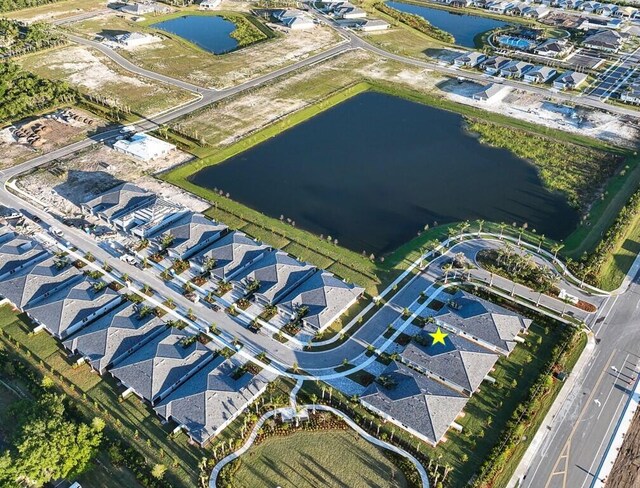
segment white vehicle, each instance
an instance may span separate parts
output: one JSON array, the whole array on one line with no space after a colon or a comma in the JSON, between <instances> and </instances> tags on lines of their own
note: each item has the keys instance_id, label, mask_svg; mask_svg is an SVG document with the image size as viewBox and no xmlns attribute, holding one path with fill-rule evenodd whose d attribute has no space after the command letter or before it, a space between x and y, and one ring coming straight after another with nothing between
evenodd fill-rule
<instances>
[{"instance_id":1,"label":"white vehicle","mask_svg":"<svg viewBox=\"0 0 640 488\"><path fill-rule=\"evenodd\" d=\"M133 265L137 264L136 263L136 259L133 256L129 255L124 255L120 257L120 259L128 264Z\"/></svg>"},{"instance_id":2,"label":"white vehicle","mask_svg":"<svg viewBox=\"0 0 640 488\"><path fill-rule=\"evenodd\" d=\"M52 234L58 237L63 237L63 233L60 229L54 228L52 227L50 230L51 234Z\"/></svg>"},{"instance_id":3,"label":"white vehicle","mask_svg":"<svg viewBox=\"0 0 640 488\"><path fill-rule=\"evenodd\" d=\"M121 135L122 134L128 134L136 132L136 131L135 127L131 126L127 126L125 127L119 131Z\"/></svg>"}]
</instances>

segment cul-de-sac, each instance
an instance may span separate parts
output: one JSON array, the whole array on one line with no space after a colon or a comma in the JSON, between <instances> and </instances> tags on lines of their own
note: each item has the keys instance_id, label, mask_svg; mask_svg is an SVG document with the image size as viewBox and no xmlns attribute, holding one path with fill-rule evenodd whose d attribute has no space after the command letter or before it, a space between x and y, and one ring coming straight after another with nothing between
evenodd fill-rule
<instances>
[{"instance_id":1,"label":"cul-de-sac","mask_svg":"<svg viewBox=\"0 0 640 488\"><path fill-rule=\"evenodd\" d=\"M0 0L0 488L638 488L640 477L640 0L519 0Z\"/></svg>"}]
</instances>

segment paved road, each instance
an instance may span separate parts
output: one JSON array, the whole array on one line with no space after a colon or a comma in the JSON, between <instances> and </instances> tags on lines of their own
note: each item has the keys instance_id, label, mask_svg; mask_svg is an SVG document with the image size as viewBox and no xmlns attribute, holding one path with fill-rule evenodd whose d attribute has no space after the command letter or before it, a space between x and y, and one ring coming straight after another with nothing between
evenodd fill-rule
<instances>
[{"instance_id":1,"label":"paved road","mask_svg":"<svg viewBox=\"0 0 640 488\"><path fill-rule=\"evenodd\" d=\"M593 329L599 341L593 356L571 394L569 399L557 415L549 433L534 462L530 467L522 486L529 488L588 488L594 480L594 474L603 455L629 395L630 381L637 377L636 373L640 360L640 284L637 274L625 293L609 298L600 315L593 322Z\"/></svg>"}]
</instances>

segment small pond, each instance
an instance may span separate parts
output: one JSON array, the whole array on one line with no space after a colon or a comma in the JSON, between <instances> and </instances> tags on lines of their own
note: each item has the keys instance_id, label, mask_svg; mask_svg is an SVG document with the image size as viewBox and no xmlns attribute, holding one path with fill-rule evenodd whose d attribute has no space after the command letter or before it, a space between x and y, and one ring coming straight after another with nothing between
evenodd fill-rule
<instances>
[{"instance_id":1,"label":"small pond","mask_svg":"<svg viewBox=\"0 0 640 488\"><path fill-rule=\"evenodd\" d=\"M454 36L456 44L470 48L476 48L474 40L477 35L509 24L505 22L489 18L461 13L455 13L445 10L410 4L400 2L388 1L387 5L400 11L414 14L424 18L434 26L448 32Z\"/></svg>"},{"instance_id":2,"label":"small pond","mask_svg":"<svg viewBox=\"0 0 640 488\"><path fill-rule=\"evenodd\" d=\"M219 164L204 168L189 178L197 185L230 193L231 198L274 218L284 217L294 220L297 227L338 239L340 244L355 251L380 255L391 251L413 238L424 226L466 220L483 219L496 222L524 223L551 238L563 239L576 227L579 217L562 195L548 191L543 185L534 166L508 151L484 145L466 131L464 118L458 114L376 92L364 92Z\"/></svg>"},{"instance_id":3,"label":"small pond","mask_svg":"<svg viewBox=\"0 0 640 488\"><path fill-rule=\"evenodd\" d=\"M203 49L211 52L215 54L221 54L232 51L238 46L238 42L229 35L236 29L235 24L218 16L205 16L187 15L157 23L152 25L152 27L177 35L197 45Z\"/></svg>"}]
</instances>

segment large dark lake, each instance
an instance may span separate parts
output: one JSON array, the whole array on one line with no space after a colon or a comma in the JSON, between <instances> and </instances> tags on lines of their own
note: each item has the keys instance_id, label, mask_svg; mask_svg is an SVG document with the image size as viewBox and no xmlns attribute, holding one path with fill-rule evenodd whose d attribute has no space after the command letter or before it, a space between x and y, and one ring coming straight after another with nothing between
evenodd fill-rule
<instances>
[{"instance_id":1,"label":"large dark lake","mask_svg":"<svg viewBox=\"0 0 640 488\"><path fill-rule=\"evenodd\" d=\"M338 239L340 244L355 251L379 255L391 251L412 238L427 224L477 219L523 223L552 238L563 239L577 226L578 216L562 196L544 188L534 166L507 151L486 146L465 131L464 120L460 115L376 92L367 92L356 96L220 164L202 169L190 178L197 185L230 193L231 198L275 218L283 215L295 221L297 227Z\"/></svg>"},{"instance_id":2,"label":"large dark lake","mask_svg":"<svg viewBox=\"0 0 640 488\"><path fill-rule=\"evenodd\" d=\"M234 23L217 16L203 16L187 15L157 23L152 25L152 27L175 34L197 45L202 48L215 54L221 54L231 51L237 47L238 42L229 35L237 28Z\"/></svg>"},{"instance_id":3,"label":"large dark lake","mask_svg":"<svg viewBox=\"0 0 640 488\"><path fill-rule=\"evenodd\" d=\"M422 17L436 27L450 33L454 36L456 44L471 48L476 48L474 40L477 35L496 28L509 24L505 22L480 16L454 13L444 10L399 2L389 1L385 4L400 11L414 14Z\"/></svg>"}]
</instances>

